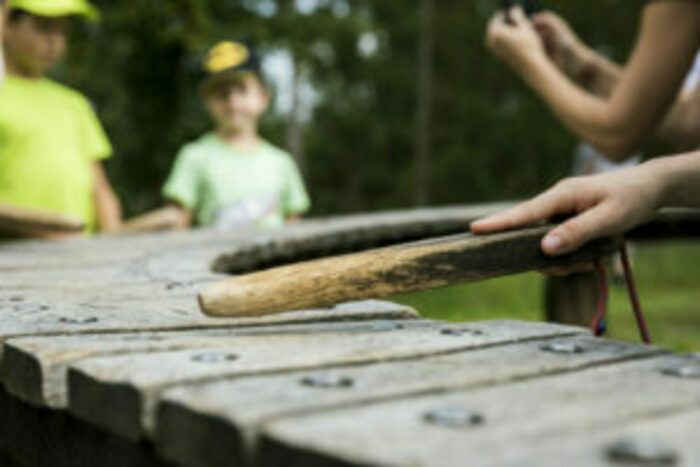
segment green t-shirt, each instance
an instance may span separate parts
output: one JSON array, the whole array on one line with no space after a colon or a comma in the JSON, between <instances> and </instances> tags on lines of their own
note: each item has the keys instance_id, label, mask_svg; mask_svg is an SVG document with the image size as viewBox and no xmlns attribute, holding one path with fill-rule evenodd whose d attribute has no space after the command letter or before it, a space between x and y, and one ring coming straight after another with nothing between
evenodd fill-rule
<instances>
[{"instance_id":1,"label":"green t-shirt","mask_svg":"<svg viewBox=\"0 0 700 467\"><path fill-rule=\"evenodd\" d=\"M112 148L89 102L79 93L48 79L26 79L9 76L0 85L0 202L18 206L75 216L84 220L89 229L94 228L95 218L92 163L110 156Z\"/></svg>"},{"instance_id":2,"label":"green t-shirt","mask_svg":"<svg viewBox=\"0 0 700 467\"><path fill-rule=\"evenodd\" d=\"M164 196L177 202L192 212L198 224L224 229L243 228L272 228L282 226L286 216L300 214L309 209L310 201L301 176L291 156L263 140L253 152L236 151L211 132L183 147L177 157L172 171L163 189Z\"/></svg>"}]
</instances>

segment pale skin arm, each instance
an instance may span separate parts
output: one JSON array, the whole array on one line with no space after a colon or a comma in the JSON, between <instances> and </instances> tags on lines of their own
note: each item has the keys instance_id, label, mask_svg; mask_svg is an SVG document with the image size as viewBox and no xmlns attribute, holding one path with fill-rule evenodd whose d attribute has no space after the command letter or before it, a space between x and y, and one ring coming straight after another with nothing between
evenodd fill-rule
<instances>
[{"instance_id":1,"label":"pale skin arm","mask_svg":"<svg viewBox=\"0 0 700 467\"><path fill-rule=\"evenodd\" d=\"M586 45L576 34L565 20L558 15L550 11L544 11L532 17L532 23L544 43L548 55L560 69L570 78L578 84L596 95L605 97L609 96L621 77L623 69L616 63Z\"/></svg>"},{"instance_id":2,"label":"pale skin arm","mask_svg":"<svg viewBox=\"0 0 700 467\"><path fill-rule=\"evenodd\" d=\"M533 25L544 42L548 55L564 73L582 87L599 96L609 96L620 80L623 70L621 66L587 46L576 34L564 19L552 12L547 11L536 15L532 18ZM693 91L680 94L656 134L669 143L678 151L686 151L700 146L700 88Z\"/></svg>"},{"instance_id":3,"label":"pale skin arm","mask_svg":"<svg viewBox=\"0 0 700 467\"><path fill-rule=\"evenodd\" d=\"M112 188L106 175L101 163L95 162L92 167L94 180L93 194L96 212L97 222L100 231L105 232L116 231L122 226L122 212L119 200Z\"/></svg>"},{"instance_id":4,"label":"pale skin arm","mask_svg":"<svg viewBox=\"0 0 700 467\"><path fill-rule=\"evenodd\" d=\"M644 10L640 32L633 54L609 97L597 96L574 83L547 56L541 39L520 8L516 8L510 13L515 25L506 24L503 14L498 14L490 21L487 42L489 47L518 72L529 85L544 99L559 118L573 133L592 144L613 160L622 160L637 149L647 135L653 132L659 125L674 101L682 80L690 65L700 42L700 3L691 1L651 2Z\"/></svg>"},{"instance_id":5,"label":"pale skin arm","mask_svg":"<svg viewBox=\"0 0 700 467\"><path fill-rule=\"evenodd\" d=\"M177 216L177 220L175 224L176 229L184 230L190 228L193 224L193 217L191 211L190 211L181 205L175 202L170 202L167 206L176 210Z\"/></svg>"},{"instance_id":6,"label":"pale skin arm","mask_svg":"<svg viewBox=\"0 0 700 467\"><path fill-rule=\"evenodd\" d=\"M594 238L623 233L633 227L650 220L661 207L700 207L700 150L689 154L651 160L634 168L590 176L566 179L538 196L503 212L472 223L471 228L474 233L485 234L522 227L542 221L546 221L558 215L574 215L550 231L541 242L542 251L550 256L571 252Z\"/></svg>"}]
</instances>

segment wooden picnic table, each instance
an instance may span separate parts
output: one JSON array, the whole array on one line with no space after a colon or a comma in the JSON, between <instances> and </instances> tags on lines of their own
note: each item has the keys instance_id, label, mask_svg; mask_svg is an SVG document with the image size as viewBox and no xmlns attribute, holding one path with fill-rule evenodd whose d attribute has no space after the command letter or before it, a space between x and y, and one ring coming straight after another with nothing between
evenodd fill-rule
<instances>
[{"instance_id":1,"label":"wooden picnic table","mask_svg":"<svg viewBox=\"0 0 700 467\"><path fill-rule=\"evenodd\" d=\"M334 466L367 465L434 466L494 465L531 466L700 465L700 356L671 354L655 347L595 338L584 328L532 322L500 321L450 323L420 318L419 310L377 300L340 304L333 309L296 311L262 318L211 319L201 314L196 301L197 290L232 273L246 272L293 260L460 231L472 219L499 207L491 205L397 212L313 221L265 234L200 231L50 242L28 241L0 243L0 465L61 466Z\"/></svg>"}]
</instances>

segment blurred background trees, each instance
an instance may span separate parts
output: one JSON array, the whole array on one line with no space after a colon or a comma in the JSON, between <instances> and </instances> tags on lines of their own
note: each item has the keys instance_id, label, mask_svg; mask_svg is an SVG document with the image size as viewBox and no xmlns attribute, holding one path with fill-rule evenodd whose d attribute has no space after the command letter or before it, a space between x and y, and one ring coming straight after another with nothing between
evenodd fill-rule
<instances>
[{"instance_id":1,"label":"blurred background trees","mask_svg":"<svg viewBox=\"0 0 700 467\"><path fill-rule=\"evenodd\" d=\"M208 130L208 121L198 99L196 64L205 48L220 38L243 38L259 45L275 96L275 106L264 121L263 134L274 143L292 151L302 167L314 201L314 215L398 208L421 204L467 203L525 197L568 173L574 140L535 97L483 48L485 23L501 2L490 0L141 0L137 2L94 0L103 13L100 25L76 29L70 58L57 72L59 78L85 92L92 99L117 151L107 169L130 215L160 205L160 189L180 145ZM621 0L578 1L562 0L548 4L569 19L587 42L623 62L634 39L641 2Z\"/></svg>"}]
</instances>

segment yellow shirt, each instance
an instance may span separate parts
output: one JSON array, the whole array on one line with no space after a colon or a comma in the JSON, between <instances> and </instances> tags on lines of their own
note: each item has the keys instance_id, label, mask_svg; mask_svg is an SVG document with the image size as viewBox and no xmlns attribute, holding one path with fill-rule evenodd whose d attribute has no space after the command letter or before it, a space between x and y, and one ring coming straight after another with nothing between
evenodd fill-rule
<instances>
[{"instance_id":1,"label":"yellow shirt","mask_svg":"<svg viewBox=\"0 0 700 467\"><path fill-rule=\"evenodd\" d=\"M15 77L8 77L0 86L0 202L13 205L75 216L84 220L90 231L94 228L95 216L92 163L111 156L112 149L106 135L88 101L79 93L48 79L27 79Z\"/></svg>"}]
</instances>

